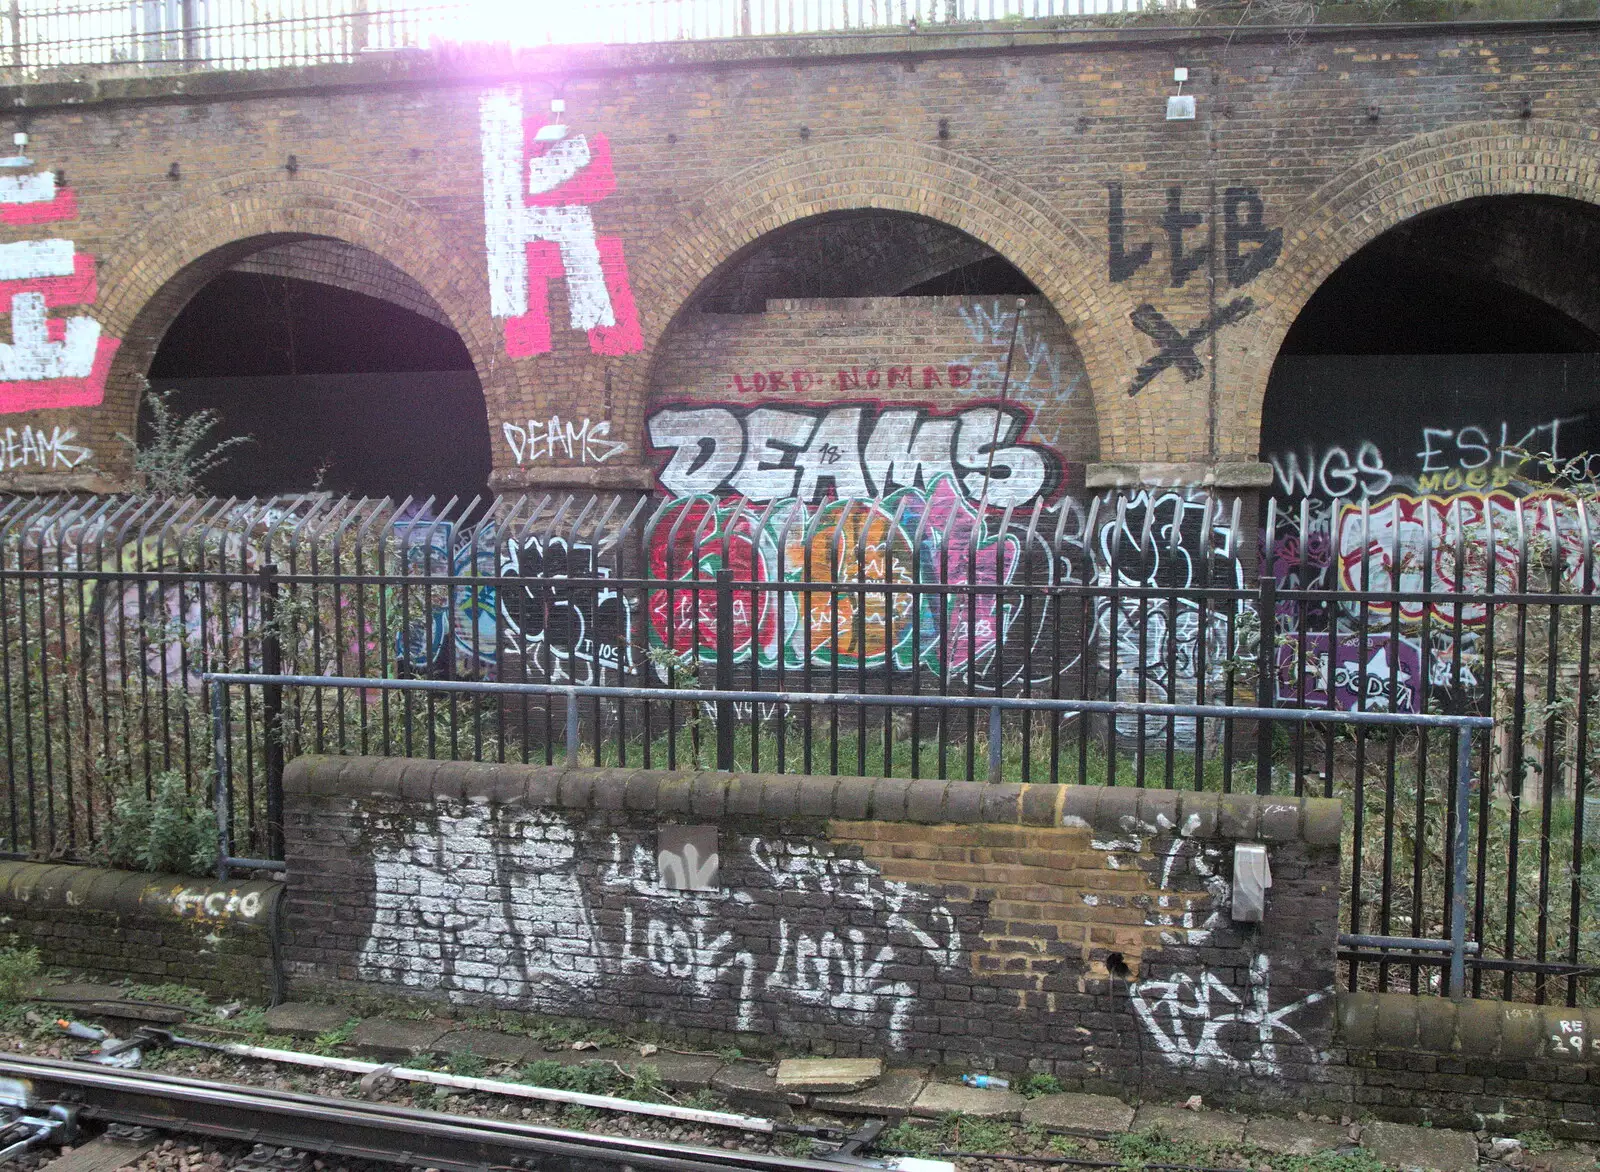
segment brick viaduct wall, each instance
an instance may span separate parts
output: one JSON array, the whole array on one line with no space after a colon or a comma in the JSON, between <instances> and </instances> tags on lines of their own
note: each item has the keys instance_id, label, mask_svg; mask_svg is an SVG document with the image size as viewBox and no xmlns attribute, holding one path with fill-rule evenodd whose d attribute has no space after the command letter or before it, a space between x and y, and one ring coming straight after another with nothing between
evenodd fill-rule
<instances>
[{"instance_id":1,"label":"brick viaduct wall","mask_svg":"<svg viewBox=\"0 0 1600 1172\"><path fill-rule=\"evenodd\" d=\"M650 483L645 407L685 308L707 279L767 234L811 216L869 208L913 213L960 230L1020 268L1058 318L1084 369L1077 392L1092 409L1103 475L1256 483L1261 399L1279 342L1308 297L1342 260L1387 228L1427 210L1491 194L1538 193L1594 202L1600 186L1600 116L1592 101L1600 58L1589 27L1525 26L1313 31L1299 44L1272 30L1064 33L1041 37L827 39L535 51L512 58L443 57L312 70L31 85L5 91L9 121L30 135L42 201L8 208L5 239L71 238L79 258L49 280L52 313L95 321L68 339L89 375L19 379L0 388L9 428L5 486L114 488L129 471L116 432L132 432L137 382L176 311L207 279L268 245L321 236L370 250L406 274L461 334L485 389L498 485ZM538 195L486 196L485 171L523 181L527 157L516 110L537 122L556 87L591 158L571 175L547 159ZM519 466L501 425L586 413L621 448L600 464L563 453ZM582 208L595 224L599 266L570 290L550 244L523 251L528 222ZM1199 118L1170 124L1162 116L1174 65L1188 66Z\"/></svg>"},{"instance_id":2,"label":"brick viaduct wall","mask_svg":"<svg viewBox=\"0 0 1600 1172\"><path fill-rule=\"evenodd\" d=\"M1333 1023L1340 811L1336 802L1093 788L501 766L370 758L297 758L286 775L290 971L298 989L313 985L396 987L461 1005L494 1004L622 1022L656 1021L703 1041L809 1046L828 1054L876 1054L957 1067L1054 1070L1069 1085L1201 1091L1262 1103L1338 1096L1327 1075ZM1235 924L1230 914L1233 845L1242 840L1268 843L1274 884L1262 924Z\"/></svg>"}]
</instances>

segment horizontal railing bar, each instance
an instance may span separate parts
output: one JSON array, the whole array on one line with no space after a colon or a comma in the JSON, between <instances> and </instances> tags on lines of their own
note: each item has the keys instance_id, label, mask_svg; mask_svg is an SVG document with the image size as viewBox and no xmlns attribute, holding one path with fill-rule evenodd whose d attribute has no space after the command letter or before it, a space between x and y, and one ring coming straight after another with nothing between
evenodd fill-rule
<instances>
[{"instance_id":1,"label":"horizontal railing bar","mask_svg":"<svg viewBox=\"0 0 1600 1172\"><path fill-rule=\"evenodd\" d=\"M1346 934L1338 936L1338 945L1386 949L1397 948L1448 953L1453 950L1452 941L1445 939L1356 934ZM1480 950L1477 942L1470 942L1465 945L1467 955L1474 955Z\"/></svg>"},{"instance_id":2,"label":"horizontal railing bar","mask_svg":"<svg viewBox=\"0 0 1600 1172\"><path fill-rule=\"evenodd\" d=\"M832 693L544 684L507 682L430 680L249 673L203 673L201 679L224 684L259 685L269 684L350 689L642 699L663 702L717 700L770 704L829 704L877 707L956 708L1107 713L1117 715L1243 719L1297 723L1333 722L1359 725L1493 729L1495 720L1486 716L1423 714L1106 701L1019 696L957 696L881 693Z\"/></svg>"},{"instance_id":3,"label":"horizontal railing bar","mask_svg":"<svg viewBox=\"0 0 1600 1172\"><path fill-rule=\"evenodd\" d=\"M924 582L886 583L880 580L778 580L734 582L735 592L916 594L931 593L1046 595L1077 597L1169 598L1253 602L1260 596L1257 590L1232 587L1173 587L1071 583L1002 583ZM421 571L411 574L279 573L272 579L282 585L329 586L379 585L450 588L523 587L541 590L579 591L628 589L683 592L716 590L715 579L584 578L559 576L459 575ZM1478 603L1592 607L1600 603L1600 595L1541 593L1483 593L1356 591L1302 591L1279 588L1275 590L1276 602L1336 602L1352 606L1364 603L1425 603L1445 607ZM0 568L2 578L224 583L260 583L260 572L95 569L34 569ZM1279 642L1293 642L1292 632Z\"/></svg>"}]
</instances>

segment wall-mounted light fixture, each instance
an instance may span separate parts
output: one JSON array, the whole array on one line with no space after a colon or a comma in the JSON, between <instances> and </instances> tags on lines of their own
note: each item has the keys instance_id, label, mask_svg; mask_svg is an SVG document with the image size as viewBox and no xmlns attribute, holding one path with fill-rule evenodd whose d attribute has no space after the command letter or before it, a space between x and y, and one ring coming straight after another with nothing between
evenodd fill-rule
<instances>
[{"instance_id":1,"label":"wall-mounted light fixture","mask_svg":"<svg viewBox=\"0 0 1600 1172\"><path fill-rule=\"evenodd\" d=\"M1188 71L1186 67L1176 67L1173 72L1173 80L1178 84L1178 94L1167 97L1166 110L1166 120L1194 120L1196 116L1196 105L1194 96L1182 94L1182 86L1188 79Z\"/></svg>"},{"instance_id":2,"label":"wall-mounted light fixture","mask_svg":"<svg viewBox=\"0 0 1600 1172\"><path fill-rule=\"evenodd\" d=\"M172 161L166 174L167 178L174 181L181 179L180 165L178 161Z\"/></svg>"},{"instance_id":3,"label":"wall-mounted light fixture","mask_svg":"<svg viewBox=\"0 0 1600 1172\"><path fill-rule=\"evenodd\" d=\"M299 163L296 154L288 154L285 166L286 171L291 175L297 174L299 167Z\"/></svg>"},{"instance_id":4,"label":"wall-mounted light fixture","mask_svg":"<svg viewBox=\"0 0 1600 1172\"><path fill-rule=\"evenodd\" d=\"M947 140L950 136L950 124L948 118L940 118L938 121L938 137L942 140Z\"/></svg>"},{"instance_id":5,"label":"wall-mounted light fixture","mask_svg":"<svg viewBox=\"0 0 1600 1172\"><path fill-rule=\"evenodd\" d=\"M550 105L552 121L539 128L535 135L535 142L551 142L558 141L566 137L567 128L563 123L562 116L566 110L564 99L558 97L552 99Z\"/></svg>"},{"instance_id":6,"label":"wall-mounted light fixture","mask_svg":"<svg viewBox=\"0 0 1600 1172\"><path fill-rule=\"evenodd\" d=\"M25 167L31 165L32 160L27 157L25 152L30 137L25 131L18 131L13 134L13 141L15 148L15 154L11 156L0 158L0 167Z\"/></svg>"}]
</instances>

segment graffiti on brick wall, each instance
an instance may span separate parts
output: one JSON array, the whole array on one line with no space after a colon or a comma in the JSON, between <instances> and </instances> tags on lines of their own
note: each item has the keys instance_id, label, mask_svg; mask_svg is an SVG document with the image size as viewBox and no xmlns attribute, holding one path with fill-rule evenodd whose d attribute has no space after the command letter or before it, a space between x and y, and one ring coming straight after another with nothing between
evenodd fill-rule
<instances>
[{"instance_id":1,"label":"graffiti on brick wall","mask_svg":"<svg viewBox=\"0 0 1600 1172\"><path fill-rule=\"evenodd\" d=\"M1333 988L1315 991L1273 1010L1272 1005L1269 956L1259 953L1246 971L1244 988L1238 990L1211 970L1201 969L1198 976L1180 972L1167 979L1140 980L1131 987L1132 1003L1138 1018L1164 1058L1176 1067L1248 1073L1270 1077L1280 1074L1278 1047L1286 1041L1306 1047L1310 1045L1290 1019L1336 994Z\"/></svg>"},{"instance_id":2,"label":"graffiti on brick wall","mask_svg":"<svg viewBox=\"0 0 1600 1172\"><path fill-rule=\"evenodd\" d=\"M961 366L972 373L959 387L953 380L950 385L967 396L994 397L1005 387L1008 399L1032 411L1035 436L1042 442L1058 447L1063 441L1059 410L1073 395L1086 375L1080 359L1072 352L1064 353L1047 338L1042 314L1004 305L998 298L986 303L959 307L957 311L977 350L963 360Z\"/></svg>"},{"instance_id":3,"label":"graffiti on brick wall","mask_svg":"<svg viewBox=\"0 0 1600 1172\"><path fill-rule=\"evenodd\" d=\"M94 450L79 443L77 429L70 427L53 426L49 432L25 424L21 429L6 427L0 438L0 470L69 471L94 459Z\"/></svg>"},{"instance_id":4,"label":"graffiti on brick wall","mask_svg":"<svg viewBox=\"0 0 1600 1172\"><path fill-rule=\"evenodd\" d=\"M508 540L501 550L501 578L527 579L525 583L506 583L502 597L503 636L508 647L517 649L529 671L551 681L591 685L617 682L615 673L636 673L635 602L625 593L605 586L576 588L563 585L568 579L607 580L614 576L614 567L598 554L593 543L533 535Z\"/></svg>"},{"instance_id":5,"label":"graffiti on brick wall","mask_svg":"<svg viewBox=\"0 0 1600 1172\"><path fill-rule=\"evenodd\" d=\"M616 356L642 350L643 340L620 237L598 235L590 207L614 192L616 184L609 143L605 134L585 135L559 122L526 117L520 90L506 87L480 97L480 133L491 315L503 320L506 352L514 358L547 353L553 346L547 285L552 279L564 281L572 330L584 330L593 353Z\"/></svg>"},{"instance_id":6,"label":"graffiti on brick wall","mask_svg":"<svg viewBox=\"0 0 1600 1172\"><path fill-rule=\"evenodd\" d=\"M0 295L10 308L11 342L0 344L0 413L98 405L103 400L107 376L120 340L103 333L99 323L86 315L51 318L48 311L57 307L93 305L98 296L95 257L79 252L70 238L46 238L0 243ZM0 222L13 226L46 224L75 219L78 211L74 191L61 185L53 170L0 175ZM30 166L30 159L14 157L0 161L8 169Z\"/></svg>"},{"instance_id":7,"label":"graffiti on brick wall","mask_svg":"<svg viewBox=\"0 0 1600 1172\"><path fill-rule=\"evenodd\" d=\"M1156 343L1156 353L1140 365L1127 392L1136 396L1167 369L1177 370L1188 383L1204 377L1206 367L1197 349L1221 330L1244 319L1257 309L1253 299L1243 295L1209 311L1203 318L1186 328L1177 324L1153 304L1141 304L1129 315L1132 326ZM1230 286L1236 289L1250 282L1275 264L1282 250L1282 229L1265 226L1266 204L1257 189L1231 186L1224 191L1221 210L1222 267ZM1166 190L1166 210L1160 221L1168 262L1169 287L1181 288L1210 262L1215 231L1208 229L1205 213L1183 209L1183 188L1176 184ZM1110 182L1108 186L1107 236L1109 278L1115 283L1125 282L1154 260L1157 244L1152 240L1130 245L1122 182ZM1191 235L1209 242L1191 246Z\"/></svg>"},{"instance_id":8,"label":"graffiti on brick wall","mask_svg":"<svg viewBox=\"0 0 1600 1172\"><path fill-rule=\"evenodd\" d=\"M1485 683L1485 632L1490 606L1478 596L1461 601L1355 601L1355 594L1372 591L1481 595L1515 590L1528 549L1545 552L1568 589L1581 588L1586 544L1578 497L1566 488L1541 481L1542 455L1585 476L1594 425L1586 412L1552 412L1548 404L1569 394L1564 383L1553 392L1537 390L1523 414L1512 414L1475 391L1450 392L1451 382L1424 370L1417 378L1412 407L1399 397L1368 416L1364 430L1344 435L1348 421L1298 418L1299 436L1270 424L1264 454L1274 474L1272 531L1261 534L1261 557L1280 587L1332 592L1333 600L1280 599L1274 619L1276 680L1280 700L1406 712L1422 712L1430 700L1481 698ZM1388 430L1375 420L1394 417Z\"/></svg>"},{"instance_id":9,"label":"graffiti on brick wall","mask_svg":"<svg viewBox=\"0 0 1600 1172\"><path fill-rule=\"evenodd\" d=\"M1191 704L1200 700L1217 703L1236 655L1237 625L1244 608L1215 600L1203 607L1196 596L1101 595L1094 602L1094 642L1101 670L1114 679L1117 700ZM1094 547L1089 558L1094 584L1102 587L1245 588L1245 569L1238 556L1237 519L1223 515L1208 495L1190 489L1142 489L1124 493L1114 507L1105 510L1091 537ZM1177 719L1172 730L1179 744L1193 745L1196 731L1193 719ZM1130 737L1150 728L1137 717L1118 717L1118 732Z\"/></svg>"},{"instance_id":10,"label":"graffiti on brick wall","mask_svg":"<svg viewBox=\"0 0 1600 1172\"><path fill-rule=\"evenodd\" d=\"M918 990L897 972L914 963L951 971L969 963L955 915L942 901L812 842L743 836L731 841L720 871L726 883L736 854L738 888L687 891L662 881L656 852L641 836L614 833L591 842L562 817L549 811L508 809L479 802L440 802L436 813L373 814L363 828L373 845L375 894L372 923L357 962L361 979L441 992L455 1001L507 998L550 1012L581 1012L608 985L625 986L634 994L693 995L702 1006L725 1007L721 1029L772 1032L791 1015L821 1014L888 1034L892 1048L901 1049ZM837 906L873 913L851 927L831 924L816 911L823 896ZM582 860L597 853L605 861L598 868Z\"/></svg>"},{"instance_id":11,"label":"graffiti on brick wall","mask_svg":"<svg viewBox=\"0 0 1600 1172\"><path fill-rule=\"evenodd\" d=\"M611 438L610 420L595 421L588 417L564 419L556 415L544 420L528 419L525 425L509 422L502 423L502 434L517 466L532 465L542 461L584 464L602 464L627 451L627 444Z\"/></svg>"},{"instance_id":12,"label":"graffiti on brick wall","mask_svg":"<svg viewBox=\"0 0 1600 1172\"><path fill-rule=\"evenodd\" d=\"M372 858L375 898L372 924L357 962L361 979L449 993L470 1001L474 996L513 999L545 1011L560 1012L575 1005L575 996L603 980L600 934L579 877L575 832L557 814L535 810L507 818L484 803L440 803L437 819L408 814L374 817L367 829L375 840Z\"/></svg>"},{"instance_id":13,"label":"graffiti on brick wall","mask_svg":"<svg viewBox=\"0 0 1600 1172\"><path fill-rule=\"evenodd\" d=\"M988 516L1042 506L1061 480L1060 464L1051 450L1020 440L1030 418L1022 408L974 407L948 414L927 408L840 404L824 407L668 407L651 414L647 427L654 448L669 453L658 476L674 499L655 519L647 541L652 576L665 582L698 582L725 565L739 581L916 583L937 580L999 584L1054 573L1054 557L1036 531L999 531ZM741 594L734 599L735 658L767 668L818 666L932 670L981 677L1021 614L1021 607L986 593L966 600L881 591L859 594L795 590ZM713 592L687 589L654 591L649 601L652 642L712 663L716 656L716 600ZM1012 682L1026 657L1020 654L1000 684Z\"/></svg>"},{"instance_id":14,"label":"graffiti on brick wall","mask_svg":"<svg viewBox=\"0 0 1600 1172\"><path fill-rule=\"evenodd\" d=\"M655 408L646 422L652 447L668 454L658 479L674 497L734 494L754 503L793 499L810 506L832 498L861 500L884 497L901 488L929 486L944 477L972 504L1014 509L1050 496L1061 482L1061 463L1050 449L1021 440L1031 421L1028 413L1017 407L974 406L951 414L926 407L884 407L870 402L815 406L788 403L778 406L668 406Z\"/></svg>"}]
</instances>

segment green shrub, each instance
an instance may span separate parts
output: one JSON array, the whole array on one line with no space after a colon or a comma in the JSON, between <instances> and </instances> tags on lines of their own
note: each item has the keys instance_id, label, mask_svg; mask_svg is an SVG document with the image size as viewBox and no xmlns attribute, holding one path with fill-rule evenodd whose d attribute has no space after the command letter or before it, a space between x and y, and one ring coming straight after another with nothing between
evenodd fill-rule
<instances>
[{"instance_id":1,"label":"green shrub","mask_svg":"<svg viewBox=\"0 0 1600 1172\"><path fill-rule=\"evenodd\" d=\"M170 770L154 777L151 797L136 787L125 791L115 802L112 821L104 846L105 861L117 868L155 872L204 875L214 872L218 850L216 815L200 794L189 792L183 774Z\"/></svg>"},{"instance_id":2,"label":"green shrub","mask_svg":"<svg viewBox=\"0 0 1600 1172\"><path fill-rule=\"evenodd\" d=\"M0 947L0 1005L19 1002L31 994L34 983L41 970L41 960L37 948Z\"/></svg>"}]
</instances>

